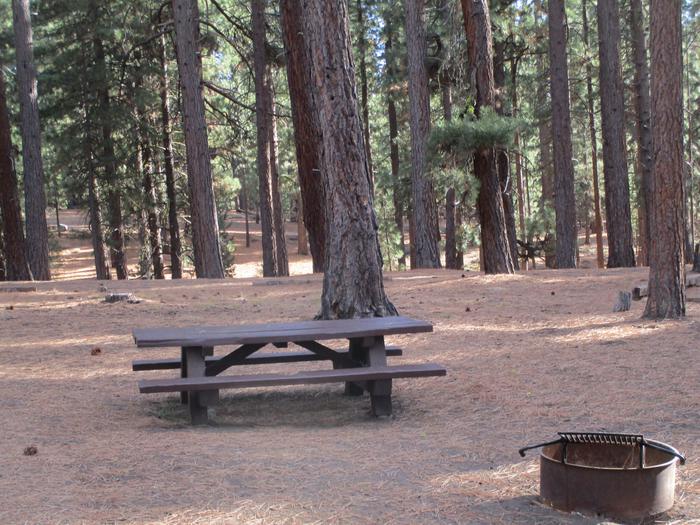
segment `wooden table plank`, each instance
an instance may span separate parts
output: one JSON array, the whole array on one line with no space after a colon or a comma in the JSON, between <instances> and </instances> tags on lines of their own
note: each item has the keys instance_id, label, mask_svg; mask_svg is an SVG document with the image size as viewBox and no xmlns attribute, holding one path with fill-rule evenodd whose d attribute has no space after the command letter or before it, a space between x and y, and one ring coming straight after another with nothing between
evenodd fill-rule
<instances>
[{"instance_id":1,"label":"wooden table plank","mask_svg":"<svg viewBox=\"0 0 700 525\"><path fill-rule=\"evenodd\" d=\"M216 346L234 344L252 344L352 338L426 332L431 332L433 328L429 322L399 316L341 320L319 321L306 321L249 325L181 327L144 329L133 329L134 341L138 347Z\"/></svg>"}]
</instances>

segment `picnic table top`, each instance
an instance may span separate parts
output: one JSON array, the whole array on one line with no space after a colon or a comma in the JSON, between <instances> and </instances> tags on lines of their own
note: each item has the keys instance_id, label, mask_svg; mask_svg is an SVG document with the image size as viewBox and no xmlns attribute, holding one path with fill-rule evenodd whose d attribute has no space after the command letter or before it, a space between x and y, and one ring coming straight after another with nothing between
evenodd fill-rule
<instances>
[{"instance_id":1,"label":"picnic table top","mask_svg":"<svg viewBox=\"0 0 700 525\"><path fill-rule=\"evenodd\" d=\"M194 346L213 346L235 344L252 344L333 339L343 339L411 333L432 332L433 326L428 322L400 316L339 320L324 320L221 326L204 326L133 329L134 341L138 347L171 347Z\"/></svg>"}]
</instances>

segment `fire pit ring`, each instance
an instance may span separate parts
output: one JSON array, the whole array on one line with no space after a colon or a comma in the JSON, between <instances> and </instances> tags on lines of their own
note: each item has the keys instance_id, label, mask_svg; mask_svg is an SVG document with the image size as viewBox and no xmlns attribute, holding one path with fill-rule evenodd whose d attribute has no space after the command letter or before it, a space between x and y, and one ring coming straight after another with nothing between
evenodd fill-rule
<instances>
[{"instance_id":1,"label":"fire pit ring","mask_svg":"<svg viewBox=\"0 0 700 525\"><path fill-rule=\"evenodd\" d=\"M674 448L664 443L646 439L642 435L628 434L559 432L559 439L518 450L523 457L526 450L542 447L540 458L540 497L546 503L559 510L601 514L615 518L630 519L649 517L668 511L674 505L676 462L685 463L685 457Z\"/></svg>"}]
</instances>

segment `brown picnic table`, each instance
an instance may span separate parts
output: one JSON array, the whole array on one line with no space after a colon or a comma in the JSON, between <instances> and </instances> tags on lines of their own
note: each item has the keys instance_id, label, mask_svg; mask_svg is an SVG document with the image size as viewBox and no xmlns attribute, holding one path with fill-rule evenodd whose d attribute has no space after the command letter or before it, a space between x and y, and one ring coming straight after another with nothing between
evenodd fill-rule
<instances>
[{"instance_id":1,"label":"brown picnic table","mask_svg":"<svg viewBox=\"0 0 700 525\"><path fill-rule=\"evenodd\" d=\"M202 424L208 421L207 408L219 401L219 389L344 382L346 395L359 395L369 392L372 414L379 416L391 414L392 379L446 375L446 368L434 363L391 365L387 364L387 356L401 356L402 349L385 345L384 337L392 335L431 332L433 327L430 323L401 316L394 317L221 326L212 326L134 329L132 334L138 348L177 347L181 349L179 358L138 360L133 362L133 371L180 369L180 377L142 380L138 382L140 393L180 392L182 402L188 405L192 424ZM305 371L289 374L270 373L241 375L219 375L231 367L245 365L322 361L332 361L333 369ZM348 348L333 349L319 341L348 339ZM287 349L291 343L300 350L258 352L268 345ZM226 354L214 355L214 346L236 346Z\"/></svg>"}]
</instances>

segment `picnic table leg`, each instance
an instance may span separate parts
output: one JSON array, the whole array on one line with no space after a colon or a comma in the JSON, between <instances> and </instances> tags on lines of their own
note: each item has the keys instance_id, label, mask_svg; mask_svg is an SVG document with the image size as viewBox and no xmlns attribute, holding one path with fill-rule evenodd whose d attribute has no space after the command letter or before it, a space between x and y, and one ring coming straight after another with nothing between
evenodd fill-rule
<instances>
[{"instance_id":1,"label":"picnic table leg","mask_svg":"<svg viewBox=\"0 0 700 525\"><path fill-rule=\"evenodd\" d=\"M371 411L374 416L389 416L392 412L391 394L392 388L392 379L368 381L368 388L371 400ZM387 366L386 350L383 336L376 336L374 337L366 338L365 345L367 348L367 361L370 367Z\"/></svg>"},{"instance_id":2,"label":"picnic table leg","mask_svg":"<svg viewBox=\"0 0 700 525\"><path fill-rule=\"evenodd\" d=\"M349 346L350 357L354 360L367 365L367 349L363 344L363 339L359 339L350 339ZM360 386L351 382L345 382L345 394L351 396L362 396L365 390ZM343 366L338 363L334 362L333 367Z\"/></svg>"},{"instance_id":3,"label":"picnic table leg","mask_svg":"<svg viewBox=\"0 0 700 525\"><path fill-rule=\"evenodd\" d=\"M207 406L213 403L218 396L218 390L198 392L187 392L187 402L192 424L196 425L208 423ZM183 356L182 365L185 372L185 377L205 377L205 355L211 355L212 351L211 347L183 347Z\"/></svg>"}]
</instances>

